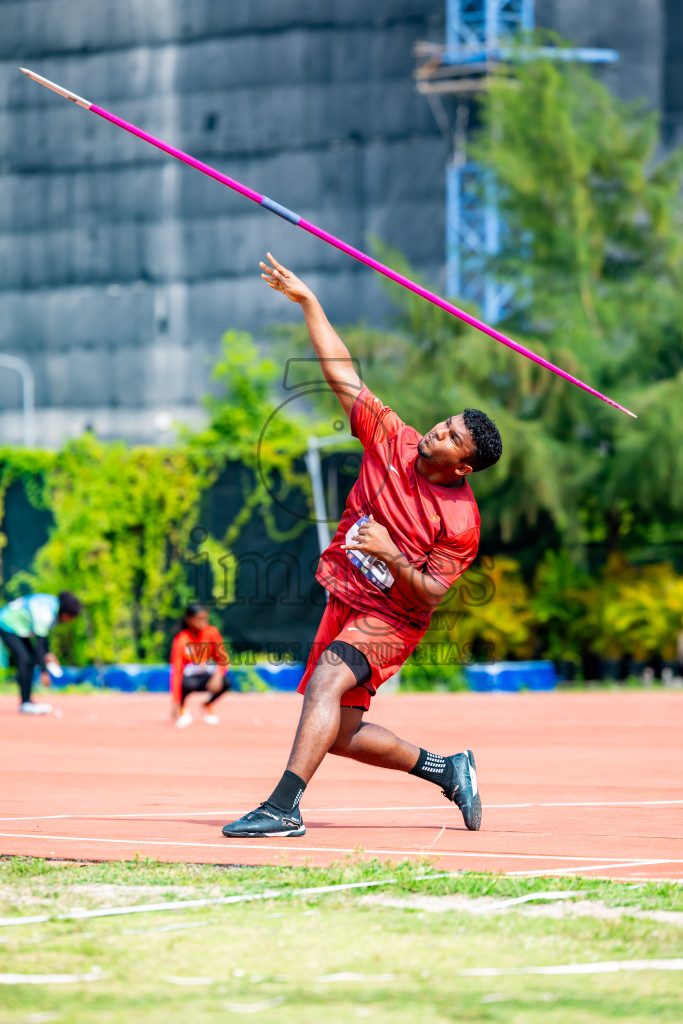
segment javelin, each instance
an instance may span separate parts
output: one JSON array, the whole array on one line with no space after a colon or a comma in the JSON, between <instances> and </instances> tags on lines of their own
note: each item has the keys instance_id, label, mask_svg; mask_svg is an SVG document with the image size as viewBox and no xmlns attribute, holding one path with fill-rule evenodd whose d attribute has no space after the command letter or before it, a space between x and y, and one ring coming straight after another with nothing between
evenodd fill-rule
<instances>
[{"instance_id":1,"label":"javelin","mask_svg":"<svg viewBox=\"0 0 683 1024\"><path fill-rule=\"evenodd\" d=\"M335 247L475 328L582 389L632 417L637 418L634 413L562 369L478 319L385 265L303 218L286 207L231 178L212 167L100 107L28 69L19 68L25 75L59 94L65 98L115 124L190 166L215 179L266 209Z\"/></svg>"}]
</instances>

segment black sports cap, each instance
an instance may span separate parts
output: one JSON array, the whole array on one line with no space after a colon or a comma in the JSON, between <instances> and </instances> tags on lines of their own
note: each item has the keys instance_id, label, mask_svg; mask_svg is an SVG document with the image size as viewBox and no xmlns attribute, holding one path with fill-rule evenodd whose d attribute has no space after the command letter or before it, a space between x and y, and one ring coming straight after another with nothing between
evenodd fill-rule
<instances>
[{"instance_id":1,"label":"black sports cap","mask_svg":"<svg viewBox=\"0 0 683 1024\"><path fill-rule=\"evenodd\" d=\"M80 600L71 592L67 591L63 591L58 594L59 606L59 614L67 614L74 617L79 615L82 607Z\"/></svg>"}]
</instances>

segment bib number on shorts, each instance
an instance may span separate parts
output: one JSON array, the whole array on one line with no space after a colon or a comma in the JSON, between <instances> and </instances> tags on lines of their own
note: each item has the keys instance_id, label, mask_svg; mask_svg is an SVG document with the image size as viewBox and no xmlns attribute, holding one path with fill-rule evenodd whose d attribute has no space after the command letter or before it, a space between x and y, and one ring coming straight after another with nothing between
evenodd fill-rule
<instances>
[{"instance_id":1,"label":"bib number on shorts","mask_svg":"<svg viewBox=\"0 0 683 1024\"><path fill-rule=\"evenodd\" d=\"M366 577L373 585L384 591L389 590L396 581L384 561L358 550L346 550L346 556ZM369 516L362 516L349 530L346 534L346 544L355 540L361 526L369 521Z\"/></svg>"}]
</instances>

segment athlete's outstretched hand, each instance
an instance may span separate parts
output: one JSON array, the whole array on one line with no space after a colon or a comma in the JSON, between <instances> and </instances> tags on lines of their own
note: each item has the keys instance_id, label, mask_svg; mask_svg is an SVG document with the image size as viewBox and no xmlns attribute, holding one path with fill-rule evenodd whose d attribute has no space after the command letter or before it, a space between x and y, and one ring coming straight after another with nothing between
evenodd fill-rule
<instances>
[{"instance_id":1,"label":"athlete's outstretched hand","mask_svg":"<svg viewBox=\"0 0 683 1024\"><path fill-rule=\"evenodd\" d=\"M275 260L271 253L267 252L267 257L272 267L261 261L259 264L263 272L261 276L271 288L279 291L287 297L290 301L300 303L307 298L314 298L313 292L289 270Z\"/></svg>"}]
</instances>

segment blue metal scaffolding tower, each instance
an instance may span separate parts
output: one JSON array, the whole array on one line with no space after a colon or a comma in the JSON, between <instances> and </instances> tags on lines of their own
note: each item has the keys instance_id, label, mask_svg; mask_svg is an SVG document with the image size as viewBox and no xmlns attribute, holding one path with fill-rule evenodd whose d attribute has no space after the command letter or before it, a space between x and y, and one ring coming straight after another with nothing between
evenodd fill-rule
<instances>
[{"instance_id":1,"label":"blue metal scaffolding tower","mask_svg":"<svg viewBox=\"0 0 683 1024\"><path fill-rule=\"evenodd\" d=\"M446 37L447 59L455 58L460 62L467 58L475 63L484 61L498 51L505 39L534 29L534 0L446 0Z\"/></svg>"},{"instance_id":2,"label":"blue metal scaffolding tower","mask_svg":"<svg viewBox=\"0 0 683 1024\"><path fill-rule=\"evenodd\" d=\"M487 271L489 260L499 252L503 226L498 212L495 183L474 161L468 161L465 154L467 130L472 102L476 94L486 89L486 78L496 66L510 57L513 48L524 34L533 31L535 19L534 0L446 0L446 47L418 43L417 54L427 59L417 69L418 90L427 97L441 130L450 140L451 154L446 171L446 287L449 295L477 303L488 323L499 321L510 308L514 295L514 284L496 281ZM529 49L529 55L593 63L610 63L618 60L618 53L610 50L579 48L534 47ZM455 117L445 105L446 96L456 100Z\"/></svg>"}]
</instances>

